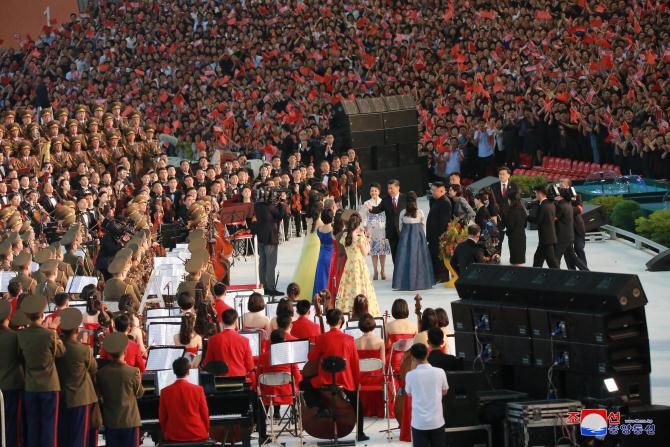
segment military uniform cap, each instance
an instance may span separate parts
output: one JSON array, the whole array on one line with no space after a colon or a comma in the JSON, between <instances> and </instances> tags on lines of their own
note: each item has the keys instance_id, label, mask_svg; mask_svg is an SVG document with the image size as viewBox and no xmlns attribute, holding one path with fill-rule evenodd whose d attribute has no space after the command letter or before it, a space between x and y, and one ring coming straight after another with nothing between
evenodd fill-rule
<instances>
[{"instance_id":1,"label":"military uniform cap","mask_svg":"<svg viewBox=\"0 0 670 447\"><path fill-rule=\"evenodd\" d=\"M105 109L104 105L98 104L93 107L94 112L95 111L104 111Z\"/></svg>"},{"instance_id":2,"label":"military uniform cap","mask_svg":"<svg viewBox=\"0 0 670 447\"><path fill-rule=\"evenodd\" d=\"M8 235L7 240L8 240L10 244L14 244L18 242L19 238L19 234L16 232L10 232Z\"/></svg>"},{"instance_id":3,"label":"military uniform cap","mask_svg":"<svg viewBox=\"0 0 670 447\"><path fill-rule=\"evenodd\" d=\"M6 227L13 230L15 227L17 232L23 224L23 221L20 214L16 213L15 213L8 219Z\"/></svg>"},{"instance_id":4,"label":"military uniform cap","mask_svg":"<svg viewBox=\"0 0 670 447\"><path fill-rule=\"evenodd\" d=\"M133 111L130 115L131 119L133 117L141 117L141 113L138 111Z\"/></svg>"},{"instance_id":5,"label":"military uniform cap","mask_svg":"<svg viewBox=\"0 0 670 447\"><path fill-rule=\"evenodd\" d=\"M56 146L54 145L58 144L62 145L63 142L62 141L59 137L52 137L50 141L52 146Z\"/></svg>"},{"instance_id":6,"label":"military uniform cap","mask_svg":"<svg viewBox=\"0 0 670 447\"><path fill-rule=\"evenodd\" d=\"M111 139L109 140L114 139L118 139L116 140L120 139L120 135L116 132L115 132L111 134L109 138Z\"/></svg>"},{"instance_id":7,"label":"military uniform cap","mask_svg":"<svg viewBox=\"0 0 670 447\"><path fill-rule=\"evenodd\" d=\"M32 117L32 111L28 109L25 109L21 114L22 118L23 117L29 116Z\"/></svg>"},{"instance_id":8,"label":"military uniform cap","mask_svg":"<svg viewBox=\"0 0 670 447\"><path fill-rule=\"evenodd\" d=\"M59 326L61 330L69 331L78 328L81 324L83 320L83 316L80 310L76 308L67 308L59 313L60 319L60 324Z\"/></svg>"},{"instance_id":9,"label":"military uniform cap","mask_svg":"<svg viewBox=\"0 0 670 447\"><path fill-rule=\"evenodd\" d=\"M200 229L197 229L190 232L187 237L187 241L190 242L196 239L204 239L205 235L204 230Z\"/></svg>"},{"instance_id":10,"label":"military uniform cap","mask_svg":"<svg viewBox=\"0 0 670 447\"><path fill-rule=\"evenodd\" d=\"M20 147L21 149L28 148L32 148L32 146L30 142L26 140L24 140L20 143Z\"/></svg>"},{"instance_id":11,"label":"military uniform cap","mask_svg":"<svg viewBox=\"0 0 670 447\"><path fill-rule=\"evenodd\" d=\"M76 109L75 111L76 113L81 112L88 112L88 108L87 107L83 105L79 105Z\"/></svg>"},{"instance_id":12,"label":"military uniform cap","mask_svg":"<svg viewBox=\"0 0 670 447\"><path fill-rule=\"evenodd\" d=\"M33 131L35 128L39 128L40 127L39 124L35 123L36 122L31 122L27 127L27 128L29 131Z\"/></svg>"},{"instance_id":13,"label":"military uniform cap","mask_svg":"<svg viewBox=\"0 0 670 447\"><path fill-rule=\"evenodd\" d=\"M32 294L24 298L20 305L20 309L27 315L40 313L44 311L47 307L47 300L45 296Z\"/></svg>"},{"instance_id":14,"label":"military uniform cap","mask_svg":"<svg viewBox=\"0 0 670 447\"><path fill-rule=\"evenodd\" d=\"M11 303L8 301L4 301L0 302L0 321L3 321L8 318L11 312Z\"/></svg>"},{"instance_id":15,"label":"military uniform cap","mask_svg":"<svg viewBox=\"0 0 670 447\"><path fill-rule=\"evenodd\" d=\"M16 112L13 110L9 110L5 112L4 116L5 118L10 117L14 117L16 116Z\"/></svg>"},{"instance_id":16,"label":"military uniform cap","mask_svg":"<svg viewBox=\"0 0 670 447\"><path fill-rule=\"evenodd\" d=\"M92 133L90 136L91 141L96 140L101 140L101 137L99 133Z\"/></svg>"},{"instance_id":17,"label":"military uniform cap","mask_svg":"<svg viewBox=\"0 0 670 447\"><path fill-rule=\"evenodd\" d=\"M77 135L71 139L71 143L74 144L74 143L78 143L82 144L82 140L81 136Z\"/></svg>"},{"instance_id":18,"label":"military uniform cap","mask_svg":"<svg viewBox=\"0 0 670 447\"><path fill-rule=\"evenodd\" d=\"M52 274L56 272L58 268L58 261L54 259L50 259L40 265L40 272L44 273L45 274Z\"/></svg>"},{"instance_id":19,"label":"military uniform cap","mask_svg":"<svg viewBox=\"0 0 670 447\"><path fill-rule=\"evenodd\" d=\"M52 255L53 253L51 249L49 248L42 248L44 249L40 249L34 256L34 261L40 264L41 264L51 259L52 259Z\"/></svg>"},{"instance_id":20,"label":"military uniform cap","mask_svg":"<svg viewBox=\"0 0 670 447\"><path fill-rule=\"evenodd\" d=\"M69 214L68 214L64 217L63 218L63 224L67 225L71 225L75 223L76 221L76 217L74 212L73 212Z\"/></svg>"},{"instance_id":21,"label":"military uniform cap","mask_svg":"<svg viewBox=\"0 0 670 447\"><path fill-rule=\"evenodd\" d=\"M16 269L26 267L31 265L32 261L32 256L27 252L22 252L17 255L14 258L12 262L12 268Z\"/></svg>"},{"instance_id":22,"label":"military uniform cap","mask_svg":"<svg viewBox=\"0 0 670 447\"><path fill-rule=\"evenodd\" d=\"M9 218L16 211L16 207L12 206L10 206L0 210L0 219L4 220Z\"/></svg>"},{"instance_id":23,"label":"military uniform cap","mask_svg":"<svg viewBox=\"0 0 670 447\"><path fill-rule=\"evenodd\" d=\"M205 240L201 238L191 240L188 244L188 248L191 253L194 253L200 251L205 250L207 244Z\"/></svg>"},{"instance_id":24,"label":"military uniform cap","mask_svg":"<svg viewBox=\"0 0 670 447\"><path fill-rule=\"evenodd\" d=\"M111 108L112 110L116 109L120 109L122 108L122 104L118 101L113 103Z\"/></svg>"},{"instance_id":25,"label":"military uniform cap","mask_svg":"<svg viewBox=\"0 0 670 447\"><path fill-rule=\"evenodd\" d=\"M197 253L192 253L191 258L187 261L185 265L185 269L187 273L194 274L198 272L202 269L204 263L201 254Z\"/></svg>"},{"instance_id":26,"label":"military uniform cap","mask_svg":"<svg viewBox=\"0 0 670 447\"><path fill-rule=\"evenodd\" d=\"M68 116L69 114L69 112L65 109L64 109L60 111L58 115L59 117Z\"/></svg>"},{"instance_id":27,"label":"military uniform cap","mask_svg":"<svg viewBox=\"0 0 670 447\"><path fill-rule=\"evenodd\" d=\"M103 343L103 348L107 353L115 355L119 355L125 350L127 346L129 341L128 336L122 333L118 332L111 332L105 339Z\"/></svg>"},{"instance_id":28,"label":"military uniform cap","mask_svg":"<svg viewBox=\"0 0 670 447\"><path fill-rule=\"evenodd\" d=\"M107 112L103 114L103 121L105 121L111 119L112 119L113 121L114 117L111 113Z\"/></svg>"},{"instance_id":29,"label":"military uniform cap","mask_svg":"<svg viewBox=\"0 0 670 447\"><path fill-rule=\"evenodd\" d=\"M127 261L132 257L133 253L134 252L130 249L131 248L125 247L121 249L120 249L115 256L115 260L117 258L122 260Z\"/></svg>"},{"instance_id":30,"label":"military uniform cap","mask_svg":"<svg viewBox=\"0 0 670 447\"><path fill-rule=\"evenodd\" d=\"M32 229L31 221L25 220L19 232L20 233L22 234Z\"/></svg>"},{"instance_id":31,"label":"military uniform cap","mask_svg":"<svg viewBox=\"0 0 670 447\"><path fill-rule=\"evenodd\" d=\"M69 119L67 122L67 127L70 127L74 125L74 126L78 126L79 124L79 122L75 119Z\"/></svg>"},{"instance_id":32,"label":"military uniform cap","mask_svg":"<svg viewBox=\"0 0 670 447\"><path fill-rule=\"evenodd\" d=\"M115 258L109 265L107 269L109 273L113 275L116 274L120 273L125 269L127 264L125 260L120 258Z\"/></svg>"},{"instance_id":33,"label":"military uniform cap","mask_svg":"<svg viewBox=\"0 0 670 447\"><path fill-rule=\"evenodd\" d=\"M49 122L48 125L49 128L53 128L56 127L56 128L60 127L60 123L57 121L53 120Z\"/></svg>"},{"instance_id":34,"label":"military uniform cap","mask_svg":"<svg viewBox=\"0 0 670 447\"><path fill-rule=\"evenodd\" d=\"M16 129L20 129L20 127L18 123L14 122L8 125L8 130Z\"/></svg>"},{"instance_id":35,"label":"military uniform cap","mask_svg":"<svg viewBox=\"0 0 670 447\"><path fill-rule=\"evenodd\" d=\"M28 242L31 237L34 237L34 232L31 227L28 231L23 232L20 236L22 241L24 242Z\"/></svg>"},{"instance_id":36,"label":"military uniform cap","mask_svg":"<svg viewBox=\"0 0 670 447\"><path fill-rule=\"evenodd\" d=\"M9 241L8 239L5 240L1 242L0 243L0 255L2 255L6 256L10 254L12 250L12 245ZM13 259L16 260L16 257Z\"/></svg>"},{"instance_id":37,"label":"military uniform cap","mask_svg":"<svg viewBox=\"0 0 670 447\"><path fill-rule=\"evenodd\" d=\"M29 325L30 321L23 310L19 309L16 309L13 316L10 321L10 325L15 327L20 326L24 326Z\"/></svg>"}]
</instances>

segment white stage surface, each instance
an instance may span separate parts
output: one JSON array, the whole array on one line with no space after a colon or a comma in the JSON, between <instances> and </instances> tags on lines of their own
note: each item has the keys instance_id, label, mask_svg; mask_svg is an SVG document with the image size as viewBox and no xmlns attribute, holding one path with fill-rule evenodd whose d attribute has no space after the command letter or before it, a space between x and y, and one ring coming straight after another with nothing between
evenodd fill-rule
<instances>
[{"instance_id":1,"label":"white stage surface","mask_svg":"<svg viewBox=\"0 0 670 447\"><path fill-rule=\"evenodd\" d=\"M652 386L652 403L670 405L670 331L668 327L670 320L670 272L645 272L645 263L653 256L651 253L639 250L623 242L615 241L587 243L586 251L589 268L595 271L638 274L642 283L649 302L646 309L652 364L651 382ZM390 311L393 300L400 297L405 298L413 309L413 298L416 293L421 294L423 307L444 307L451 317L451 308L450 303L458 298L456 290L437 285L431 289L412 292L400 292L391 290L393 267L390 256L387 261L386 280L374 282L380 309ZM278 265L279 281L278 289L284 291L291 280L298 261L305 238L292 238L279 246ZM379 431L386 429L386 421L382 419L367 418L365 422L365 432L372 439L358 445L411 445L398 441L399 430L393 430L393 439L388 441L385 434ZM231 272L231 283L236 284L254 283L253 259L247 261L237 260ZM537 232L527 231L527 265L532 264L532 258L537 242ZM298 445L298 440L282 435L279 440L289 446ZM506 241L503 250L503 263L509 263ZM420 205L426 214L428 208L426 199L421 199ZM315 445L315 440L306 437L305 444ZM391 428L397 427L396 420L391 420ZM372 265L370 260L369 268L372 273ZM345 439L353 439L351 434Z\"/></svg>"}]
</instances>

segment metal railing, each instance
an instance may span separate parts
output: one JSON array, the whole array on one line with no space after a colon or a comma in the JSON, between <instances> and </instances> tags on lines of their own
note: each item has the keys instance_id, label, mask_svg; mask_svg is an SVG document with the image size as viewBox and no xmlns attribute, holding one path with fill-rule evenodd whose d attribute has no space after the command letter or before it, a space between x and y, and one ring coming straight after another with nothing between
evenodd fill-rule
<instances>
[{"instance_id":1,"label":"metal railing","mask_svg":"<svg viewBox=\"0 0 670 447\"><path fill-rule=\"evenodd\" d=\"M647 250L658 254L668 249L669 248L636 234L610 225L604 225L600 228L609 234L612 240L622 240L629 243L639 250Z\"/></svg>"}]
</instances>

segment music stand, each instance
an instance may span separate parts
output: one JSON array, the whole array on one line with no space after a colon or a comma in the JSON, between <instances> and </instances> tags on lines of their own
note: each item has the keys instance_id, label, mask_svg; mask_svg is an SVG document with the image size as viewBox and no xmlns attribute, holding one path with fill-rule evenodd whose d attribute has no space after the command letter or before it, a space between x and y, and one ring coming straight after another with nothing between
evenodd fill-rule
<instances>
[{"instance_id":1,"label":"music stand","mask_svg":"<svg viewBox=\"0 0 670 447\"><path fill-rule=\"evenodd\" d=\"M328 356L322 361L321 368L325 371L331 373L332 378L332 382L329 386L331 393L331 415L334 439L332 441L324 442L318 442L317 445L325 447L334 446L332 447L343 446L354 446L356 441L339 441L339 437L335 417L335 398L340 388L336 383L336 374L345 370L346 366L346 360L337 356Z\"/></svg>"}]
</instances>

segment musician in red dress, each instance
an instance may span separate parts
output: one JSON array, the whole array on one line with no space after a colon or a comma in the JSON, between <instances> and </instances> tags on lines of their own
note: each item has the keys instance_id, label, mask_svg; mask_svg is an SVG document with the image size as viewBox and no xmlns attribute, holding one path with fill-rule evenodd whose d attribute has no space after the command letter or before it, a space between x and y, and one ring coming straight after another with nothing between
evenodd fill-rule
<instances>
[{"instance_id":1,"label":"musician in red dress","mask_svg":"<svg viewBox=\"0 0 670 447\"><path fill-rule=\"evenodd\" d=\"M178 380L160 391L159 420L166 442L194 442L208 440L210 427L209 411L203 388L190 383L187 378L191 364L187 358L183 357L175 360L172 365L173 371Z\"/></svg>"},{"instance_id":2,"label":"musician in red dress","mask_svg":"<svg viewBox=\"0 0 670 447\"><path fill-rule=\"evenodd\" d=\"M217 282L213 287L214 300L215 308L217 315L217 323L220 325L222 321L222 315L225 310L232 309L225 301L226 292L227 288L225 284L221 282Z\"/></svg>"},{"instance_id":3,"label":"musician in red dress","mask_svg":"<svg viewBox=\"0 0 670 447\"><path fill-rule=\"evenodd\" d=\"M326 312L326 320L331 329L327 332L318 336L315 345L310 351L308 357L309 362L318 362L318 374L310 380L303 380L301 386L305 392L305 399L308 406L314 406L316 398L313 391L325 385L332 384L332 373L325 371L322 367L323 360L329 357L339 357L345 361L345 369L335 374L335 384L342 388L350 403L355 407L357 386L360 377L359 364L359 358L354 339L340 330L344 321L342 311L334 307ZM358 428L357 441L364 441L370 439L363 433L363 409L359 407L357 427Z\"/></svg>"},{"instance_id":4,"label":"musician in red dress","mask_svg":"<svg viewBox=\"0 0 670 447\"><path fill-rule=\"evenodd\" d=\"M309 319L309 314L311 307L309 300L297 300L296 309L299 316L292 324L291 331L291 335L298 339L309 339L311 344L315 344L317 338L321 333L319 325Z\"/></svg>"},{"instance_id":5,"label":"musician in red dress","mask_svg":"<svg viewBox=\"0 0 670 447\"><path fill-rule=\"evenodd\" d=\"M140 373L144 373L146 369L146 359L143 357L141 348L139 344L132 340L129 340L125 353L124 360L127 365L137 367L140 371ZM130 321L128 315L122 314L114 318L114 325L115 331L128 335L130 331ZM100 352L100 358L107 360L114 360L103 348Z\"/></svg>"}]
</instances>

